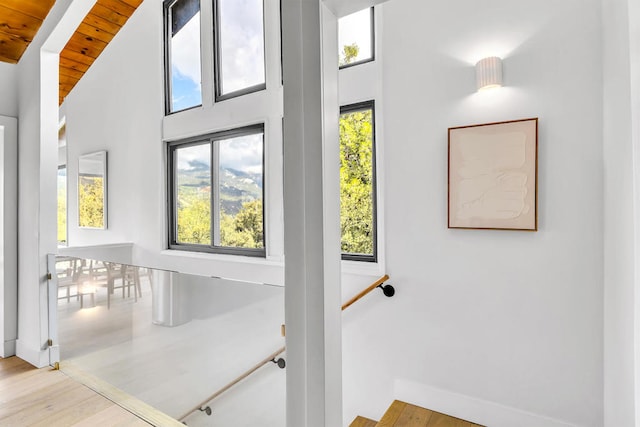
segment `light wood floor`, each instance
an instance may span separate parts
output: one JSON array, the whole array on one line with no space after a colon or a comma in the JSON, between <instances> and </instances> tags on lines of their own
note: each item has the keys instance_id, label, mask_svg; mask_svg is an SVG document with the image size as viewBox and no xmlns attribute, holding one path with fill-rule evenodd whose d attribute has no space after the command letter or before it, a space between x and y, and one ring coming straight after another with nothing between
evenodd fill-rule
<instances>
[{"instance_id":1,"label":"light wood floor","mask_svg":"<svg viewBox=\"0 0 640 427\"><path fill-rule=\"evenodd\" d=\"M350 425L350 427L482 427L482 426L460 419L400 401L396 400L392 404L388 409L379 422L362 417L357 417Z\"/></svg>"},{"instance_id":2,"label":"light wood floor","mask_svg":"<svg viewBox=\"0 0 640 427\"><path fill-rule=\"evenodd\" d=\"M37 369L16 357L0 359L0 425L6 427L48 426L59 427L81 426L86 427L123 427L127 426L140 427L151 426L149 424L83 385L71 379L61 372L48 368Z\"/></svg>"}]
</instances>

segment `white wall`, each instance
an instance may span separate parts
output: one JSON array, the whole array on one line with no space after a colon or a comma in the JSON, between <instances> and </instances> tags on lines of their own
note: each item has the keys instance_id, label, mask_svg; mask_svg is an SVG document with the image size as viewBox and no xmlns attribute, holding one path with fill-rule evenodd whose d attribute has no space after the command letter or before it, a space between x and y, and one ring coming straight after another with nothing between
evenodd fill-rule
<instances>
[{"instance_id":1,"label":"white wall","mask_svg":"<svg viewBox=\"0 0 640 427\"><path fill-rule=\"evenodd\" d=\"M344 348L345 422L359 413L378 419L393 397L401 397L490 426L602 425L603 412L603 215L601 23L599 1L566 0L519 3L505 0L430 2L418 0L394 0L383 5L382 52L383 67L386 245L387 269L398 292L391 301L375 297L345 314ZM539 117L539 232L447 230L447 127L530 117ZM505 87L493 92L475 93L474 62L490 54L503 56Z\"/></svg>"},{"instance_id":2,"label":"white wall","mask_svg":"<svg viewBox=\"0 0 640 427\"><path fill-rule=\"evenodd\" d=\"M129 242L135 243L133 263L197 274L212 275L283 284L282 253L282 170L281 124L282 108L279 63L278 27L270 26L267 32L268 89L281 97L267 97L265 91L222 102L221 106L198 108L164 118L164 86L162 0L145 0L64 102L67 121L67 144L69 186L68 225L70 246L80 246ZM247 114L250 123L264 121L267 143L265 154L268 164L275 164L265 181L267 198L275 202L267 214L271 256L267 259L251 259L238 262L239 257L166 251L166 206L165 141L199 133L205 133L229 128L228 122L238 116L224 107L231 105ZM78 229L77 224L77 160L79 155L102 149L108 150L108 230ZM269 9L267 20L277 19L277 7Z\"/></svg>"},{"instance_id":3,"label":"white wall","mask_svg":"<svg viewBox=\"0 0 640 427\"><path fill-rule=\"evenodd\" d=\"M0 98L0 115L11 117L18 117L18 111L18 66L14 64L0 63L0 94L3 94Z\"/></svg>"},{"instance_id":4,"label":"white wall","mask_svg":"<svg viewBox=\"0 0 640 427\"><path fill-rule=\"evenodd\" d=\"M161 146L161 121L163 113L162 76L162 2L146 0L139 8L66 99L64 105L66 115L68 174L68 228L69 246L78 246L138 241L147 224L159 224L165 213L158 204L164 183L161 178L163 160ZM108 151L108 230L78 229L77 188L78 156L104 149Z\"/></svg>"},{"instance_id":5,"label":"white wall","mask_svg":"<svg viewBox=\"0 0 640 427\"><path fill-rule=\"evenodd\" d=\"M384 107L382 139L384 143L385 242L386 269L399 293L391 300L372 294L344 314L344 422L360 413L377 419L395 396L492 426L598 426L603 424L603 352L604 238L602 137L603 133L601 7L600 0L544 0L523 5L506 0L431 2L419 0L394 0L383 5L381 72ZM109 230L103 231L74 229L76 203L70 195L70 244L75 245L134 242L134 262L183 271L281 283L282 263L268 260L239 263L226 256L165 254L165 227L162 67L162 1L147 0L66 100L69 147L69 176L74 176L78 155L100 149L109 150ZM446 228L447 127L529 117L539 117L539 232L532 232L450 230ZM473 63L489 53L504 56L505 88L492 92L476 94ZM618 167L618 160L630 156L629 150L615 153L613 133L606 166L618 177L606 183L622 212L630 170ZM610 307L613 314L629 293L627 284ZM616 215L606 220L607 227L616 225ZM193 120L201 127L206 111ZM622 234L609 245L627 242ZM69 195L76 194L71 178ZM619 274L628 275L627 265Z\"/></svg>"}]
</instances>

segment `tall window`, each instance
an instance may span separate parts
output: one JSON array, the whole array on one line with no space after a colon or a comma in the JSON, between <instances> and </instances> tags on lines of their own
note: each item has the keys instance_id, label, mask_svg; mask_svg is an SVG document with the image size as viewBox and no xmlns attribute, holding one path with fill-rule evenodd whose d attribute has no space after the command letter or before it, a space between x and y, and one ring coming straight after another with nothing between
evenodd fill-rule
<instances>
[{"instance_id":1,"label":"tall window","mask_svg":"<svg viewBox=\"0 0 640 427\"><path fill-rule=\"evenodd\" d=\"M215 0L216 10L216 96L218 100L260 90L265 88L264 26L263 0Z\"/></svg>"},{"instance_id":2,"label":"tall window","mask_svg":"<svg viewBox=\"0 0 640 427\"><path fill-rule=\"evenodd\" d=\"M341 220L341 246L343 259L375 262L377 256L376 217L375 156L374 106L373 100L342 107L339 124L340 128L340 157L341 163L340 174Z\"/></svg>"},{"instance_id":3,"label":"tall window","mask_svg":"<svg viewBox=\"0 0 640 427\"><path fill-rule=\"evenodd\" d=\"M257 125L170 143L169 152L171 212L170 248L255 256L265 256L264 219L263 207L264 193L264 125Z\"/></svg>"},{"instance_id":4,"label":"tall window","mask_svg":"<svg viewBox=\"0 0 640 427\"><path fill-rule=\"evenodd\" d=\"M201 5L200 0L165 0L164 6L165 22L165 38L166 110L168 114L203 105L203 93L215 93L215 102L265 89L266 85L264 15L263 0L206 0ZM212 14L214 28L201 28L201 13ZM202 71L202 63L213 64L213 73L206 72L203 78ZM213 46L213 51L209 50L208 46ZM207 19L202 22L211 22ZM205 96L205 102L209 102Z\"/></svg>"},{"instance_id":5,"label":"tall window","mask_svg":"<svg viewBox=\"0 0 640 427\"><path fill-rule=\"evenodd\" d=\"M201 31L200 18L200 0L166 0L165 5L165 21L167 40L165 44L166 70L167 77L166 82L167 103L166 107L167 113L172 113L198 106L202 104L200 35Z\"/></svg>"},{"instance_id":6,"label":"tall window","mask_svg":"<svg viewBox=\"0 0 640 427\"><path fill-rule=\"evenodd\" d=\"M339 19L338 23L339 37L339 62L340 68L343 68L371 61L374 59L374 8L370 8L352 14Z\"/></svg>"}]
</instances>

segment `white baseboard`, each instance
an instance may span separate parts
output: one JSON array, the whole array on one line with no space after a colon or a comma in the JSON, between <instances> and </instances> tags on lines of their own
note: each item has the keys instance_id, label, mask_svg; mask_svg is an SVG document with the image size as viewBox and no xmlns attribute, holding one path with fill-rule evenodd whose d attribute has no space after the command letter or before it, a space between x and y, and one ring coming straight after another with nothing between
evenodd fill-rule
<instances>
[{"instance_id":1,"label":"white baseboard","mask_svg":"<svg viewBox=\"0 0 640 427\"><path fill-rule=\"evenodd\" d=\"M403 379L395 379L394 384L394 398L403 401L430 409L479 424L492 427L580 427L574 424L542 416L492 402L464 395Z\"/></svg>"},{"instance_id":2,"label":"white baseboard","mask_svg":"<svg viewBox=\"0 0 640 427\"><path fill-rule=\"evenodd\" d=\"M37 368L41 368L49 365L49 350L43 350L30 347L23 342L17 339L16 344L16 356L24 360Z\"/></svg>"},{"instance_id":3,"label":"white baseboard","mask_svg":"<svg viewBox=\"0 0 640 427\"><path fill-rule=\"evenodd\" d=\"M11 340L5 341L2 349L2 353L0 356L4 358L16 355L16 340L15 339Z\"/></svg>"}]
</instances>

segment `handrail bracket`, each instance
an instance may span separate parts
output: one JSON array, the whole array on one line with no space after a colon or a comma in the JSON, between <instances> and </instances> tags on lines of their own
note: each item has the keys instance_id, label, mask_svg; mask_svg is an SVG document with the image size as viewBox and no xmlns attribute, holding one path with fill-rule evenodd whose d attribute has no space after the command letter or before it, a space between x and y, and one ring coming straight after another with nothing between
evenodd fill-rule
<instances>
[{"instance_id":1,"label":"handrail bracket","mask_svg":"<svg viewBox=\"0 0 640 427\"><path fill-rule=\"evenodd\" d=\"M379 288L380 288L385 296L389 297L393 297L395 294L395 288L391 285L390 284L388 285L381 284L376 287Z\"/></svg>"}]
</instances>

